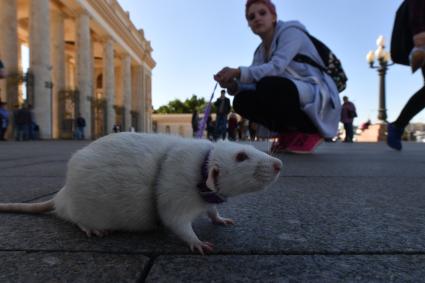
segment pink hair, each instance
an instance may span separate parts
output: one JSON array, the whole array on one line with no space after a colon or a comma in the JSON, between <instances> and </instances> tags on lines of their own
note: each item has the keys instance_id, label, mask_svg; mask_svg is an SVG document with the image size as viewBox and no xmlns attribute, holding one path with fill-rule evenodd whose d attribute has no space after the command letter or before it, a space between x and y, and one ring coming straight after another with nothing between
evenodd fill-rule
<instances>
[{"instance_id":1,"label":"pink hair","mask_svg":"<svg viewBox=\"0 0 425 283\"><path fill-rule=\"evenodd\" d=\"M248 11L249 7L253 4L258 3L264 4L268 8L271 13L277 17L276 9L274 4L270 1L272 0L247 0L246 4L245 15L246 13L246 18L248 18Z\"/></svg>"}]
</instances>

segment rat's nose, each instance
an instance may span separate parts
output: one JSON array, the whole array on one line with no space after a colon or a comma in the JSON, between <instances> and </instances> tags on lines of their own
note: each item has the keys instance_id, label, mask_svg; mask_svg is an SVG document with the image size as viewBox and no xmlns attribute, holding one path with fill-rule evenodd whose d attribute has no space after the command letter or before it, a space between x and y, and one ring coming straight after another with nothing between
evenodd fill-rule
<instances>
[{"instance_id":1,"label":"rat's nose","mask_svg":"<svg viewBox=\"0 0 425 283\"><path fill-rule=\"evenodd\" d=\"M279 173L281 169L282 165L282 163L280 162L274 162L273 164L273 168L275 172L275 173Z\"/></svg>"}]
</instances>

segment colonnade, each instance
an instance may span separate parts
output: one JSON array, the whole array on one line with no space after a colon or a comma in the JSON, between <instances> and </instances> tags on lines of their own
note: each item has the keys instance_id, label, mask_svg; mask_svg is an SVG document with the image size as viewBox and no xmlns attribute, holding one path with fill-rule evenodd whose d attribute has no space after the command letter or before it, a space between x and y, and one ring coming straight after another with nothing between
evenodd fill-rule
<instances>
[{"instance_id":1,"label":"colonnade","mask_svg":"<svg viewBox=\"0 0 425 283\"><path fill-rule=\"evenodd\" d=\"M20 44L26 44L29 49L29 73L33 79L27 83L27 103L31 104L35 122L39 125L41 138L63 138L67 129L65 121L73 121L79 113L86 119L85 137L89 139L110 133L114 124L118 124L125 130L132 126L138 131L151 132L151 82L151 71L155 64L150 55L150 44L144 41L143 30L129 35L135 37L136 47L141 50L148 50L139 56L139 52L129 49L130 44L120 45L125 41L118 32L108 33L113 27L107 27L103 30L98 26L106 25L104 19L97 20L94 13L90 14L90 0L85 3L86 7L68 9L51 0L28 0L28 19L18 17L18 9L17 0L0 0L0 24L2 28L0 35L0 58L3 62L8 76L0 85L2 91L0 95L2 101L6 101L10 111L23 102L22 83L27 77L22 75L28 70L22 70ZM75 96L65 100L67 92L74 91ZM74 103L72 113L69 110L69 102ZM97 107L103 107L101 112L95 111ZM101 106L96 101L105 101ZM25 22L29 23L25 31ZM144 61L148 57L148 62Z\"/></svg>"}]
</instances>

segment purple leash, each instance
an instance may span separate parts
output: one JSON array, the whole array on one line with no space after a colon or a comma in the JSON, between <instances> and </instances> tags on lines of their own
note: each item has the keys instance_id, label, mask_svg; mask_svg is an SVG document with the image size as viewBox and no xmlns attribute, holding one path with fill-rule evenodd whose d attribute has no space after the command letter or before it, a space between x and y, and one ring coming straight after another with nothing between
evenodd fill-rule
<instances>
[{"instance_id":1,"label":"purple leash","mask_svg":"<svg viewBox=\"0 0 425 283\"><path fill-rule=\"evenodd\" d=\"M209 102L206 106L204 112L204 116L202 120L199 128L197 133L196 134L195 138L202 138L205 128L208 117L211 111L212 99L213 101L214 94L217 87L218 83L216 83L210 98Z\"/></svg>"}]
</instances>

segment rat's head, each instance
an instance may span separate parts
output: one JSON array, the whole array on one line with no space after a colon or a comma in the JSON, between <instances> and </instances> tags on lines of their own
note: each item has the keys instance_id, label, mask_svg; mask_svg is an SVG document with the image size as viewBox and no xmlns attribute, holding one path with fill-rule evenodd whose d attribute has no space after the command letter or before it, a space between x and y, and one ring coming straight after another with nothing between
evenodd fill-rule
<instances>
[{"instance_id":1,"label":"rat's head","mask_svg":"<svg viewBox=\"0 0 425 283\"><path fill-rule=\"evenodd\" d=\"M261 190L275 182L279 175L283 163L278 159L258 150L251 146L238 144L237 143L220 141L215 144L214 148L211 152L208 164L208 173L207 186L211 189L227 197L231 197L237 195Z\"/></svg>"}]
</instances>

